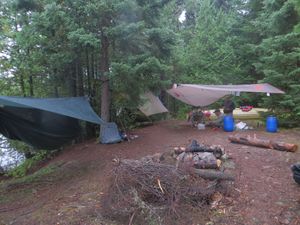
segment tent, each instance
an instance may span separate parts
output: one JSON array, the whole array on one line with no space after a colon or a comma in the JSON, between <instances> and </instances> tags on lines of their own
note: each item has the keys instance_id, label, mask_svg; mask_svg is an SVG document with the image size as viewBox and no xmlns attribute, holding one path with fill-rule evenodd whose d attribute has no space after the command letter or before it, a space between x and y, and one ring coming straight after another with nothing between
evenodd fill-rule
<instances>
[{"instance_id":1,"label":"tent","mask_svg":"<svg viewBox=\"0 0 300 225\"><path fill-rule=\"evenodd\" d=\"M32 98L16 97L0 96L0 133L8 138L22 141L35 147L41 149L55 149L72 140L80 134L80 129L79 120L81 120L105 126L107 123L100 118L93 110L90 105L87 98L83 97L61 98Z\"/></svg>"},{"instance_id":2,"label":"tent","mask_svg":"<svg viewBox=\"0 0 300 225\"><path fill-rule=\"evenodd\" d=\"M122 139L120 135L119 130L116 124L116 123L111 122L113 123L107 123L103 125L101 125L100 132L100 142L104 144L108 144L117 143L122 141Z\"/></svg>"},{"instance_id":3,"label":"tent","mask_svg":"<svg viewBox=\"0 0 300 225\"><path fill-rule=\"evenodd\" d=\"M156 96L151 92L148 92L144 94L140 98L144 100L144 104L143 105L139 107L139 110L145 114L147 116L153 115L155 114L168 112L167 108L163 105L159 98Z\"/></svg>"},{"instance_id":4,"label":"tent","mask_svg":"<svg viewBox=\"0 0 300 225\"><path fill-rule=\"evenodd\" d=\"M272 85L265 83L260 84L253 84L231 85L204 85L188 84L184 84L174 85L172 89L167 90L167 93L179 100L187 104L198 107L208 106L224 96L230 94L235 94L239 95L240 92L244 92L267 93L274 93L281 94L285 93L281 90L272 86Z\"/></svg>"}]
</instances>

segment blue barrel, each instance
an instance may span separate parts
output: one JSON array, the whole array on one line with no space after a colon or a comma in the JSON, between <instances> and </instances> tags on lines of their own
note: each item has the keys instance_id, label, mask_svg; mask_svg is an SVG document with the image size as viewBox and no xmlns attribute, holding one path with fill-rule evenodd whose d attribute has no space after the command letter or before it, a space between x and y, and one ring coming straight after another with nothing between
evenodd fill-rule
<instances>
[{"instance_id":1,"label":"blue barrel","mask_svg":"<svg viewBox=\"0 0 300 225\"><path fill-rule=\"evenodd\" d=\"M234 122L234 118L232 116L226 115L228 116L224 116L223 125L223 127L224 131L229 132L230 132L234 131L234 126L235 128Z\"/></svg>"},{"instance_id":2,"label":"blue barrel","mask_svg":"<svg viewBox=\"0 0 300 225\"><path fill-rule=\"evenodd\" d=\"M278 122L277 123L277 118L274 116L268 116L266 120L266 131L269 132L277 132Z\"/></svg>"}]
</instances>

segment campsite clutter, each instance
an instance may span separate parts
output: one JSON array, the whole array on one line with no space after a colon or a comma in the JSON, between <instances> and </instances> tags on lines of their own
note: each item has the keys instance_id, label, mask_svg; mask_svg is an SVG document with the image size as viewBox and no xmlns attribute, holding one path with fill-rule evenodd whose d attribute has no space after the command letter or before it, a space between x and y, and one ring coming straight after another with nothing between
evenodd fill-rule
<instances>
[{"instance_id":1,"label":"campsite clutter","mask_svg":"<svg viewBox=\"0 0 300 225\"><path fill-rule=\"evenodd\" d=\"M88 98L83 97L63 98L28 98L0 96L1 109L0 128L0 133L9 138L13 139L20 140L38 149L56 149L73 140L80 135L80 131L79 120L85 121L100 125L100 142L105 144L110 143L116 143L122 140L116 124L106 122L99 117L93 110L89 103ZM178 85L174 85L172 89L166 90L170 95L190 105L197 107L204 107L216 101L223 96L243 92L284 93L284 92L268 84L238 85L199 85L182 84ZM146 92L141 96L145 103L138 108L147 116L159 113L164 113L168 111L157 97L150 92ZM203 129L205 128L203 121L210 118L210 114L198 110L191 118L193 126Z\"/></svg>"},{"instance_id":2,"label":"campsite clutter","mask_svg":"<svg viewBox=\"0 0 300 225\"><path fill-rule=\"evenodd\" d=\"M185 147L177 146L166 152L143 157L138 160L120 159L114 159L113 163L115 166L110 188L108 193L102 198L106 206L103 210L104 215L116 218L133 218L138 221L142 217L144 221L156 224L162 224L166 221L175 220L173 224L183 224L187 221L186 215L179 213L193 210L200 210L204 212L205 209L217 207L219 203L228 193L234 180L234 176L230 170L226 168L225 161L231 160L225 153L224 148L220 146L199 144L196 140L192 140L191 144ZM182 221L175 221L182 218Z\"/></svg>"},{"instance_id":3,"label":"campsite clutter","mask_svg":"<svg viewBox=\"0 0 300 225\"><path fill-rule=\"evenodd\" d=\"M200 108L194 108L193 110L189 112L187 116L187 121L192 125L190 126L197 127L198 124L203 124L205 119L205 118L204 114Z\"/></svg>"},{"instance_id":4,"label":"campsite clutter","mask_svg":"<svg viewBox=\"0 0 300 225\"><path fill-rule=\"evenodd\" d=\"M224 131L231 132L236 128L240 130L246 130L252 128L243 122L235 126L233 118L234 118L233 111L235 106L230 97L230 95L234 95L239 96L243 92L261 93L265 93L270 97L270 93L275 94L284 94L283 91L269 84L265 83L255 84L231 85L208 85L186 84L179 84L173 85L172 89L167 90L167 93L179 100L189 105L200 108L201 107L205 107L215 102L221 98L226 96L224 103L224 107L223 111L225 115L224 118ZM201 119L194 120L192 115L196 112L193 110L193 113L189 115L190 120L189 120L194 127L198 127L199 123L199 130L205 129L203 121L205 121L204 113L197 117ZM252 111L253 107L251 106L242 106L239 110L245 113ZM278 127L272 126L272 128L266 130L269 132L276 132ZM211 122L207 124L214 124Z\"/></svg>"},{"instance_id":5,"label":"campsite clutter","mask_svg":"<svg viewBox=\"0 0 300 225\"><path fill-rule=\"evenodd\" d=\"M123 141L127 141L130 142L130 141L138 138L139 136L135 134L131 134L124 132L120 132L120 135Z\"/></svg>"},{"instance_id":6,"label":"campsite clutter","mask_svg":"<svg viewBox=\"0 0 300 225\"><path fill-rule=\"evenodd\" d=\"M233 116L234 120L231 120L229 116L227 116L226 125L230 122L230 131L237 130L251 130L255 128L253 127L257 127L261 126L261 124L260 120L262 119L260 115L260 112L265 112L266 110L267 109L259 108L252 108L252 109L248 111L244 111L238 108L233 111ZM216 120L216 116L213 112L217 110L202 110L199 108L195 108L187 114L187 121L192 127L196 127L199 130L204 130L208 127L211 127L211 126L208 125ZM219 130L214 127L212 127L214 130Z\"/></svg>"},{"instance_id":7,"label":"campsite clutter","mask_svg":"<svg viewBox=\"0 0 300 225\"><path fill-rule=\"evenodd\" d=\"M248 124L242 121L241 121L236 124L235 125L236 129L239 130L244 130L253 129L253 127L246 125Z\"/></svg>"},{"instance_id":8,"label":"campsite clutter","mask_svg":"<svg viewBox=\"0 0 300 225\"><path fill-rule=\"evenodd\" d=\"M246 112L250 112L253 108L253 106L240 106L241 111Z\"/></svg>"}]
</instances>

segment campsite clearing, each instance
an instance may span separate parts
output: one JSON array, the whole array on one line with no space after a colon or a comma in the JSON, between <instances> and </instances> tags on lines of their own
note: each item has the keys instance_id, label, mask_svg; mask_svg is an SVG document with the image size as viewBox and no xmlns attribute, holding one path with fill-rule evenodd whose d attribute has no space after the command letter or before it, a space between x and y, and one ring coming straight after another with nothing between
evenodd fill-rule
<instances>
[{"instance_id":1,"label":"campsite clearing","mask_svg":"<svg viewBox=\"0 0 300 225\"><path fill-rule=\"evenodd\" d=\"M154 125L131 131L139 137L129 142L110 145L100 145L94 140L69 147L44 165L43 169L26 179L13 181L3 181L0 185L0 224L88 224L100 224L111 225L116 223L104 218L101 214L102 203L101 198L106 191L113 166L112 162L113 158L130 159L136 159L159 152L166 152L177 146L187 146L194 139L201 143L212 145L222 145L229 156L233 159L232 168L234 169L236 178L229 196L223 198L207 217L205 223L195 216L194 224L247 224L251 225L258 224L300 224L300 186L293 181L290 166L300 160L299 150L295 153L279 151L230 143L227 137L232 134L252 135L256 133L260 137L274 140L300 144L300 130L282 130L277 133L268 133L263 130L256 130L238 131L231 133L211 129L199 130L192 128L182 121L171 120L158 123ZM129 224L129 219L121 224Z\"/></svg>"}]
</instances>

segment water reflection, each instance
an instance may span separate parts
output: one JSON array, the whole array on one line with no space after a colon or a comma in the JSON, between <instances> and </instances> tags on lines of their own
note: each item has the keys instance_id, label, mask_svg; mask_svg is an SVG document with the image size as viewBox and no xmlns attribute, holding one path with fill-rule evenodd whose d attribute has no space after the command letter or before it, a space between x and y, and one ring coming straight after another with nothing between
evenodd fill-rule
<instances>
[{"instance_id":1,"label":"water reflection","mask_svg":"<svg viewBox=\"0 0 300 225\"><path fill-rule=\"evenodd\" d=\"M18 152L13 148L10 145L8 140L4 136L0 135L0 173L2 169L3 170L6 171L15 167L21 164L25 159L25 157L23 153Z\"/></svg>"}]
</instances>

